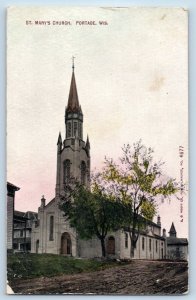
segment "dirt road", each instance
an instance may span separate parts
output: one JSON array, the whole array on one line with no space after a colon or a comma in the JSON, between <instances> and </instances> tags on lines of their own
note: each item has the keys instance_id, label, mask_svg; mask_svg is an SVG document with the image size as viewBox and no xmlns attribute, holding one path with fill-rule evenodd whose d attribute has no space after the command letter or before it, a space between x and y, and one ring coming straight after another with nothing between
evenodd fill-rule
<instances>
[{"instance_id":1,"label":"dirt road","mask_svg":"<svg viewBox=\"0 0 196 300\"><path fill-rule=\"evenodd\" d=\"M121 265L100 271L89 273L84 273L73 275L63 275L50 278L45 277L30 279L17 279L12 282L11 285L15 293L29 294L54 294L58 293L63 294L63 293L86 294L97 294L101 295L116 294L126 295L127 294L133 295L154 294L181 294L187 292L188 288L188 280L187 263L183 262L168 262L146 261L133 261L127 265Z\"/></svg>"}]
</instances>

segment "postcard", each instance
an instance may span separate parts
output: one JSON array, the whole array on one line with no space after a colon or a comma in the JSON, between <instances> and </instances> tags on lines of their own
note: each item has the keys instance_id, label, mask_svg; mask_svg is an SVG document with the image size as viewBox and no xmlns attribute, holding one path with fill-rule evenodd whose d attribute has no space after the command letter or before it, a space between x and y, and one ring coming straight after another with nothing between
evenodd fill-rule
<instances>
[{"instance_id":1,"label":"postcard","mask_svg":"<svg viewBox=\"0 0 196 300\"><path fill-rule=\"evenodd\" d=\"M15 6L7 8L7 266L8 294L81 294L104 295L180 295L188 292L188 106L188 12L185 8L141 7L24 7Z\"/></svg>"}]
</instances>

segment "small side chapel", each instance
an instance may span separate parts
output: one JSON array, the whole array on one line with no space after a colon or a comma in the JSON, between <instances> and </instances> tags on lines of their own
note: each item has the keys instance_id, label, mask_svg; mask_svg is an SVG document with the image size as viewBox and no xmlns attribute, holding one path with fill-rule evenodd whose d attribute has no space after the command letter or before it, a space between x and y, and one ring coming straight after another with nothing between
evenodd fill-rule
<instances>
[{"instance_id":1,"label":"small side chapel","mask_svg":"<svg viewBox=\"0 0 196 300\"><path fill-rule=\"evenodd\" d=\"M41 200L41 204L38 210L38 221L33 224L31 239L31 253L49 253L65 255L76 257L85 257L90 258L97 257L101 257L101 248L100 241L95 237L89 240L81 240L74 229L69 226L69 222L65 220L63 213L59 208L60 195L64 195L64 185L70 182L71 178L75 178L86 186L90 186L90 144L88 136L85 142L83 139L83 113L79 102L76 84L74 68L73 62L72 71L72 76L67 106L65 109L65 139L63 140L60 132L57 143L57 163L56 180L55 197L48 204L43 196ZM134 258L139 259L163 259L166 254L166 245L165 238L161 233L161 225L160 218L158 215L157 223L151 222L146 223L146 227L140 235L136 246ZM115 258L130 258L130 253L131 243L128 232L119 229L118 231L109 233L106 239L106 250L107 256L111 256Z\"/></svg>"}]
</instances>

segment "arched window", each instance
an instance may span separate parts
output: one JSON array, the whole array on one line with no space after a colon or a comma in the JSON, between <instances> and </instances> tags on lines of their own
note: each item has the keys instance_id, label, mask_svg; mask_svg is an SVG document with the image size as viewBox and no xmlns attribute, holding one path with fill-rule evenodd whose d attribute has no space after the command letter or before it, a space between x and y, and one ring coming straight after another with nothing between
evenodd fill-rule
<instances>
[{"instance_id":1,"label":"arched window","mask_svg":"<svg viewBox=\"0 0 196 300\"><path fill-rule=\"evenodd\" d=\"M145 239L146 238L142 237L142 250L146 249L145 248Z\"/></svg>"},{"instance_id":2,"label":"arched window","mask_svg":"<svg viewBox=\"0 0 196 300\"><path fill-rule=\"evenodd\" d=\"M79 138L83 139L82 138L82 127L80 121L78 124L78 132Z\"/></svg>"},{"instance_id":3,"label":"arched window","mask_svg":"<svg viewBox=\"0 0 196 300\"><path fill-rule=\"evenodd\" d=\"M149 240L149 251L151 251L152 246L152 242L150 238Z\"/></svg>"},{"instance_id":4,"label":"arched window","mask_svg":"<svg viewBox=\"0 0 196 300\"><path fill-rule=\"evenodd\" d=\"M128 234L129 233L125 232L125 248L128 248Z\"/></svg>"},{"instance_id":5,"label":"arched window","mask_svg":"<svg viewBox=\"0 0 196 300\"><path fill-rule=\"evenodd\" d=\"M50 216L49 229L49 240L52 241L54 240L54 216Z\"/></svg>"},{"instance_id":6,"label":"arched window","mask_svg":"<svg viewBox=\"0 0 196 300\"><path fill-rule=\"evenodd\" d=\"M158 252L158 241L156 239L156 252Z\"/></svg>"},{"instance_id":7,"label":"arched window","mask_svg":"<svg viewBox=\"0 0 196 300\"><path fill-rule=\"evenodd\" d=\"M67 124L67 128L66 132L67 138L71 137L71 122L68 122Z\"/></svg>"},{"instance_id":8,"label":"arched window","mask_svg":"<svg viewBox=\"0 0 196 300\"><path fill-rule=\"evenodd\" d=\"M76 133L78 129L77 125L78 127L78 123L76 122L74 122L74 138L76 135Z\"/></svg>"},{"instance_id":9,"label":"arched window","mask_svg":"<svg viewBox=\"0 0 196 300\"><path fill-rule=\"evenodd\" d=\"M81 166L81 184L85 184L86 182L86 165L84 161L82 161Z\"/></svg>"},{"instance_id":10,"label":"arched window","mask_svg":"<svg viewBox=\"0 0 196 300\"><path fill-rule=\"evenodd\" d=\"M71 163L70 165L70 160L65 160L64 163L64 183L68 184L70 181L70 167Z\"/></svg>"}]
</instances>

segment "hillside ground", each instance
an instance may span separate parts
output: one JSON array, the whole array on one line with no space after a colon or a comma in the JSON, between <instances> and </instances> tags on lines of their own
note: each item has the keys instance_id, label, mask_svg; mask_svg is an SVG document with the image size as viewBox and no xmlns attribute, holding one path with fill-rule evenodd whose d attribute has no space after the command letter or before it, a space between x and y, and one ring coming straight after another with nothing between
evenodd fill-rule
<instances>
[{"instance_id":1,"label":"hillside ground","mask_svg":"<svg viewBox=\"0 0 196 300\"><path fill-rule=\"evenodd\" d=\"M18 255L8 255L8 277L9 283L14 292L18 294L84 294L110 295L114 294L129 295L150 295L154 294L159 295L180 294L187 293L188 289L188 267L187 262L157 261L134 260L129 262L111 261L103 261L91 260L68 258L63 256L51 255L22 254Z\"/></svg>"}]
</instances>

